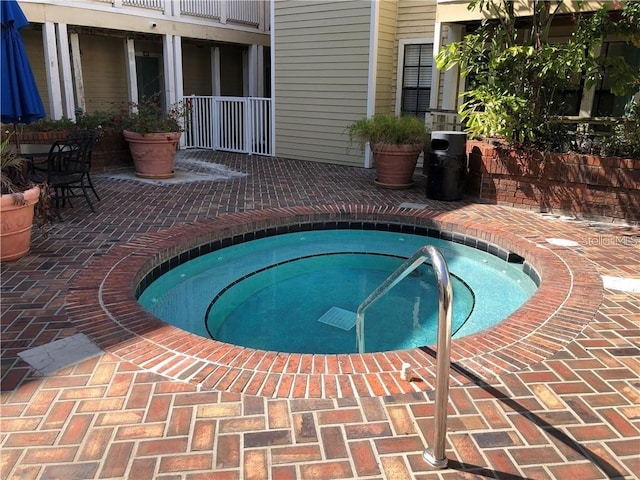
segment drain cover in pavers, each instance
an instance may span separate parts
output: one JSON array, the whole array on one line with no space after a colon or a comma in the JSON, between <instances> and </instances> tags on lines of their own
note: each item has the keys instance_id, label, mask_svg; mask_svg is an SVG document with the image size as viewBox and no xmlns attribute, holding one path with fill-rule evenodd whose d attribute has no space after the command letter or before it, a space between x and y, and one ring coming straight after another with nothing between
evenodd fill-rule
<instances>
[{"instance_id":1,"label":"drain cover in pavers","mask_svg":"<svg viewBox=\"0 0 640 480\"><path fill-rule=\"evenodd\" d=\"M84 334L80 333L75 335L48 343L19 353L19 356L40 374L46 375L66 367L80 362L86 359L102 353L101 349L93 343Z\"/></svg>"},{"instance_id":2,"label":"drain cover in pavers","mask_svg":"<svg viewBox=\"0 0 640 480\"><path fill-rule=\"evenodd\" d=\"M427 205L418 203L404 202L399 205L400 208L420 209L423 209L427 208Z\"/></svg>"},{"instance_id":3,"label":"drain cover in pavers","mask_svg":"<svg viewBox=\"0 0 640 480\"><path fill-rule=\"evenodd\" d=\"M356 313L339 308L340 307L332 307L317 320L320 322L345 330L350 330L355 326L356 320Z\"/></svg>"}]
</instances>

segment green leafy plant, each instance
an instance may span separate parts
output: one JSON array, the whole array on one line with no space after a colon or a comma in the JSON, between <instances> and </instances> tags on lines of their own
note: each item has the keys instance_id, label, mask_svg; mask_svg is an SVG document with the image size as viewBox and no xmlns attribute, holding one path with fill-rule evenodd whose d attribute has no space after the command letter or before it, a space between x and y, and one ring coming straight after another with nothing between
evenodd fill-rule
<instances>
[{"instance_id":1,"label":"green leafy plant","mask_svg":"<svg viewBox=\"0 0 640 480\"><path fill-rule=\"evenodd\" d=\"M67 131L75 128L75 123L69 118L64 117L61 119L56 119L44 118L29 124L20 124L19 128L24 131L46 132L51 131Z\"/></svg>"},{"instance_id":2,"label":"green leafy plant","mask_svg":"<svg viewBox=\"0 0 640 480\"><path fill-rule=\"evenodd\" d=\"M469 3L469 9L480 8L487 17L476 30L468 34L460 41L448 45L439 52L436 65L441 69L458 65L462 75L468 77L468 85L458 112L469 133L475 136L500 137L515 144L530 144L547 149L556 141L548 136L554 132L549 126L553 118L566 110L562 93L584 84L588 89L607 74L613 94L620 95L636 92L640 87L640 73L621 57L602 57L598 55L598 48L606 35L616 34L630 43L638 44L639 34L640 2L615 2L589 14L576 13L573 17L575 27L568 41L562 45L549 40L551 26L562 5L563 0L529 2L533 13L529 18L517 17L515 10L517 2L502 0L474 0Z\"/></svg>"},{"instance_id":3,"label":"green leafy plant","mask_svg":"<svg viewBox=\"0 0 640 480\"><path fill-rule=\"evenodd\" d=\"M184 104L179 102L171 106L169 110L165 111L157 100L158 96L154 96L137 103L130 103L134 112L124 119L123 124L124 129L133 132L144 135L150 133L156 133L177 132L182 130L181 121L183 121L185 113Z\"/></svg>"},{"instance_id":4,"label":"green leafy plant","mask_svg":"<svg viewBox=\"0 0 640 480\"><path fill-rule=\"evenodd\" d=\"M6 138L0 143L0 190L1 194L11 194L16 205L24 205L26 202L23 193L37 185L28 179L26 174L27 168L25 159L17 154L15 149L11 143L11 133L7 132ZM34 215L34 221L43 234L47 234L46 226L52 223L54 214L51 205L51 201L49 193L49 189L46 183L37 184L40 188L39 201L35 206Z\"/></svg>"},{"instance_id":5,"label":"green leafy plant","mask_svg":"<svg viewBox=\"0 0 640 480\"><path fill-rule=\"evenodd\" d=\"M122 129L123 122L125 115L118 111L114 110L100 110L86 113L80 111L76 116L75 128L86 130L107 129Z\"/></svg>"},{"instance_id":6,"label":"green leafy plant","mask_svg":"<svg viewBox=\"0 0 640 480\"><path fill-rule=\"evenodd\" d=\"M349 126L347 131L352 143L356 143L363 149L368 142L374 149L376 145L387 144L399 145L404 144L414 145L422 148L427 140L428 131L424 122L415 116L397 116L388 114L362 118L354 122Z\"/></svg>"},{"instance_id":7,"label":"green leafy plant","mask_svg":"<svg viewBox=\"0 0 640 480\"><path fill-rule=\"evenodd\" d=\"M612 155L630 158L640 158L640 102L634 101L629 103L626 107L624 116L617 121L612 125L608 134L604 135L600 142L599 146L601 155Z\"/></svg>"}]
</instances>

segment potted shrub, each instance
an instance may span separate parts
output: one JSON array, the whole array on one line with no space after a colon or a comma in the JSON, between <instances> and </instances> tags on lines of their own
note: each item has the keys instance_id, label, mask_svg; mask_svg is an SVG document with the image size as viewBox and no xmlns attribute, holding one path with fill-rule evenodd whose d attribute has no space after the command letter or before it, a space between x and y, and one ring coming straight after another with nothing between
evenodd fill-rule
<instances>
[{"instance_id":1,"label":"potted shrub","mask_svg":"<svg viewBox=\"0 0 640 480\"><path fill-rule=\"evenodd\" d=\"M361 119L356 121L349 126L348 133L352 142L356 140L362 149L368 143L373 153L374 164L377 176L375 183L381 187L398 189L410 187L414 184L412 180L418 158L427 140L427 129L425 123L416 116L398 116L386 114Z\"/></svg>"},{"instance_id":2,"label":"potted shrub","mask_svg":"<svg viewBox=\"0 0 640 480\"><path fill-rule=\"evenodd\" d=\"M0 161L1 183L0 208L0 261L7 261L15 260L27 254L30 248L31 232L34 220L42 228L50 219L49 200L46 185L38 185L31 182L27 179L25 174L26 168L25 159L18 156L10 143L11 136L7 136L0 146Z\"/></svg>"},{"instance_id":3,"label":"potted shrub","mask_svg":"<svg viewBox=\"0 0 640 480\"><path fill-rule=\"evenodd\" d=\"M142 178L163 179L174 177L174 159L179 139L181 135L181 127L179 121L183 115L180 103L174 105L167 113L153 97L133 105L136 110L125 120L123 134L128 143L135 166L136 175Z\"/></svg>"}]
</instances>

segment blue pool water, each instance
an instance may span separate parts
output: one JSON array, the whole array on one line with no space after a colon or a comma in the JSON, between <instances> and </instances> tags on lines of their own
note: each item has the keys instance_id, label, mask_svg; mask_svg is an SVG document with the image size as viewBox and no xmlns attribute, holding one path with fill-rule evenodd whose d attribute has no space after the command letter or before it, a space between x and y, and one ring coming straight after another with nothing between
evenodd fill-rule
<instances>
[{"instance_id":1,"label":"blue pool water","mask_svg":"<svg viewBox=\"0 0 640 480\"><path fill-rule=\"evenodd\" d=\"M166 322L198 335L252 348L297 353L352 353L356 351L353 318L349 314L399 266L419 248L431 243L442 252L450 270L454 295L453 312L453 336L462 336L482 330L504 319L526 301L536 289L535 283L524 273L522 264L509 263L493 255L460 244L429 237L388 232L355 230L318 230L269 237L225 248L184 263L154 281L140 296L139 301L149 311ZM368 352L406 349L435 343L437 328L437 288L431 267L425 264L401 282L366 311L365 341ZM327 320L328 313L340 313L336 318Z\"/></svg>"}]
</instances>

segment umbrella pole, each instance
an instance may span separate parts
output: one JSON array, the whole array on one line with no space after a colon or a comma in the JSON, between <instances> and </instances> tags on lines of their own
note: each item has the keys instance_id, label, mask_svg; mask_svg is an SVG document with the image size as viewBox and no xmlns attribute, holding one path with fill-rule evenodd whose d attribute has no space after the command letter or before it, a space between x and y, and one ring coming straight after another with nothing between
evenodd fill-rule
<instances>
[{"instance_id":1,"label":"umbrella pole","mask_svg":"<svg viewBox=\"0 0 640 480\"><path fill-rule=\"evenodd\" d=\"M16 123L13 123L14 129L13 133L15 138L16 150L19 151L20 149L20 142L18 132L17 130L18 126Z\"/></svg>"}]
</instances>

